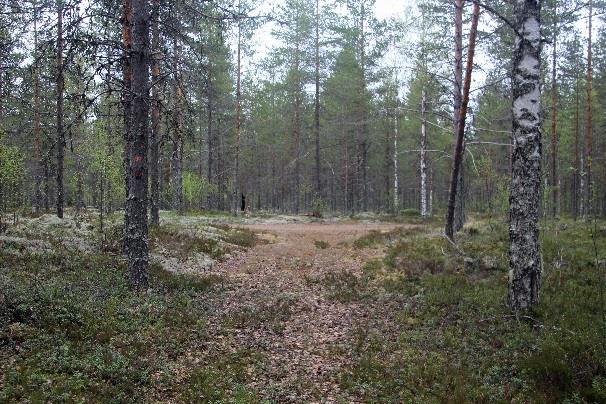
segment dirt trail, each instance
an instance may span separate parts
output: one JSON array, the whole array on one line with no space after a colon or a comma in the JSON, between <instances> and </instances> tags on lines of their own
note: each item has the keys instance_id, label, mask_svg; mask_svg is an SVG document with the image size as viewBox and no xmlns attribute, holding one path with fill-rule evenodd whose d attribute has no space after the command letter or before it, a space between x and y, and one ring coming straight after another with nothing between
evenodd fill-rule
<instances>
[{"instance_id":1,"label":"dirt trail","mask_svg":"<svg viewBox=\"0 0 606 404\"><path fill-rule=\"evenodd\" d=\"M365 262L378 251L374 250L357 250L351 247L351 242L372 230L388 231L401 226L389 224L266 224L241 226L254 231L271 240L269 244L258 246L215 267L212 271L226 278L226 289L218 302L214 302L209 326L211 350L224 351L246 349L263 353L265 368L255 375L250 387L262 393L265 398L279 402L317 402L354 401L355 397L348 397L339 389L338 371L351 360L354 331L357 325L375 321L371 315L373 309L368 302L342 302L330 295L331 291L323 281L329 273L340 274L347 272L359 277ZM329 247L323 249L316 247L316 241L326 241Z\"/></svg>"}]
</instances>

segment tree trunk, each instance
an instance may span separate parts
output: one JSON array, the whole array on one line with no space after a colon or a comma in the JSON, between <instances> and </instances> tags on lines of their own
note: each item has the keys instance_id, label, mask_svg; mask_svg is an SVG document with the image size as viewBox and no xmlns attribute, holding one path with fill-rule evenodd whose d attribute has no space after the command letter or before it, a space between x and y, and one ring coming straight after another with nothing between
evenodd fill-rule
<instances>
[{"instance_id":1,"label":"tree trunk","mask_svg":"<svg viewBox=\"0 0 606 404\"><path fill-rule=\"evenodd\" d=\"M509 253L510 265L508 305L516 313L538 303L541 275L541 259L538 224L541 194L541 155L540 56L541 41L540 24L540 0L518 0L515 9L516 27L523 37L516 37L513 65L513 134L512 179L510 191L510 222L509 231L511 243Z\"/></svg>"},{"instance_id":2,"label":"tree trunk","mask_svg":"<svg viewBox=\"0 0 606 404\"><path fill-rule=\"evenodd\" d=\"M368 161L367 163L368 149L367 141L368 135L368 112L365 98L366 94L366 57L365 14L365 2L361 0L360 43L360 58L361 80L361 94L363 98L361 105L361 123L360 144L359 151L360 155L359 168L361 168L362 176L362 182L361 186L362 190L361 202L361 211L368 211L368 184L367 171Z\"/></svg>"},{"instance_id":3,"label":"tree trunk","mask_svg":"<svg viewBox=\"0 0 606 404\"><path fill-rule=\"evenodd\" d=\"M76 212L80 213L85 206L84 199L83 169L81 158L80 154L76 154Z\"/></svg>"},{"instance_id":4,"label":"tree trunk","mask_svg":"<svg viewBox=\"0 0 606 404\"><path fill-rule=\"evenodd\" d=\"M592 0L589 0L588 36L587 65L586 91L585 120L584 155L584 161L585 167L584 171L585 181L585 205L584 216L592 214L593 208L592 156L592 145L593 141L592 136L593 127L592 120L592 82L593 78L592 57Z\"/></svg>"},{"instance_id":5,"label":"tree trunk","mask_svg":"<svg viewBox=\"0 0 606 404\"><path fill-rule=\"evenodd\" d=\"M241 21L238 21L237 40L237 59L236 90L235 138L235 148L233 182L232 198L233 200L233 212L236 216L238 213L238 201L239 203L238 193L240 185L239 183L240 157L241 118L241 49L242 45L241 38Z\"/></svg>"},{"instance_id":6,"label":"tree trunk","mask_svg":"<svg viewBox=\"0 0 606 404\"><path fill-rule=\"evenodd\" d=\"M399 184L398 171L399 173L398 162L398 148L399 126L398 116L397 89L397 83L396 85L396 107L394 111L394 125L393 148L393 153L392 157L393 161L393 213L397 214L399 210L399 201L398 197L399 189L398 191Z\"/></svg>"},{"instance_id":7,"label":"tree trunk","mask_svg":"<svg viewBox=\"0 0 606 404\"><path fill-rule=\"evenodd\" d=\"M213 101L212 74L212 65L209 61L207 83L207 141L208 145L207 166L207 179L209 184L215 184L215 178L213 178L213 150L214 146L213 135ZM213 199L213 192L209 192L207 199L207 207L211 210L214 206Z\"/></svg>"},{"instance_id":8,"label":"tree trunk","mask_svg":"<svg viewBox=\"0 0 606 404\"><path fill-rule=\"evenodd\" d=\"M455 206L457 193L459 188L463 188L459 182L463 177L459 175L462 169L462 164L464 145L464 139L466 119L474 57L479 13L479 4L474 2L469 40L467 61L462 101L458 121L456 139L453 158L453 165L450 186L446 220L445 234L452 241L454 237L455 225Z\"/></svg>"},{"instance_id":9,"label":"tree trunk","mask_svg":"<svg viewBox=\"0 0 606 404\"><path fill-rule=\"evenodd\" d=\"M175 128L172 139L173 147L171 159L171 185L173 197L173 208L181 214L184 212L183 193L183 176L182 172L183 158L183 148L184 114L183 110L184 106L184 99L182 78L180 68L180 47L176 38L174 40L174 66L175 78L174 82L175 86L174 91L175 115Z\"/></svg>"},{"instance_id":10,"label":"tree trunk","mask_svg":"<svg viewBox=\"0 0 606 404\"><path fill-rule=\"evenodd\" d=\"M455 0L455 35L454 40L455 44L454 59L454 86L453 90L454 94L453 123L455 138L457 133L460 116L460 111L462 103L463 79L463 16L464 0ZM465 219L464 199L465 195L464 190L464 170L460 169L458 174L453 224L455 233L464 227ZM463 146L463 151L461 159L461 166L463 164L464 154L464 143Z\"/></svg>"},{"instance_id":11,"label":"tree trunk","mask_svg":"<svg viewBox=\"0 0 606 404\"><path fill-rule=\"evenodd\" d=\"M557 125L557 78L557 37L556 33L557 29L557 2L554 2L554 17L552 39L552 51L551 98L552 107L551 116L551 176L550 174L552 197L551 216L556 217L558 210L558 200L559 202L558 187L557 158L558 148Z\"/></svg>"},{"instance_id":12,"label":"tree trunk","mask_svg":"<svg viewBox=\"0 0 606 404\"><path fill-rule=\"evenodd\" d=\"M428 169L427 162L427 155L426 148L427 150L426 115L426 93L424 87L422 91L421 110L421 140L420 163L421 189L421 216L425 218L428 216L428 203L427 170Z\"/></svg>"},{"instance_id":13,"label":"tree trunk","mask_svg":"<svg viewBox=\"0 0 606 404\"><path fill-rule=\"evenodd\" d=\"M56 142L57 152L57 166L56 170L57 194L56 207L57 213L57 217L63 218L64 214L64 165L65 143L65 137L63 125L63 103L64 81L63 52L63 5L62 0L57 1L57 31L56 76L56 85L57 89L56 102L57 106L56 117L57 122L56 124L57 138Z\"/></svg>"},{"instance_id":14,"label":"tree trunk","mask_svg":"<svg viewBox=\"0 0 606 404\"><path fill-rule=\"evenodd\" d=\"M580 167L579 150L579 125L580 121L579 104L579 64L577 59L577 67L575 70L576 74L575 83L575 117L574 140L574 167L572 179L572 212L573 218L576 222L580 210L579 201L579 192L582 196L582 189L579 188Z\"/></svg>"},{"instance_id":15,"label":"tree trunk","mask_svg":"<svg viewBox=\"0 0 606 404\"><path fill-rule=\"evenodd\" d=\"M44 189L43 196L44 211L48 213L50 209L50 180L51 182L50 175L49 162L46 156L43 160L44 181L43 185Z\"/></svg>"},{"instance_id":16,"label":"tree trunk","mask_svg":"<svg viewBox=\"0 0 606 404\"><path fill-rule=\"evenodd\" d=\"M132 19L133 17L132 0L123 0L122 14L121 18L122 30L122 41L123 51L122 60L123 80L122 101L124 117L123 139L124 143L123 165L124 173L126 202L124 206L124 229L125 233L123 249L126 254L128 248L127 243L127 233L130 226L131 215L129 209L132 204L129 204L130 192L130 179L132 143L132 115L132 87Z\"/></svg>"},{"instance_id":17,"label":"tree trunk","mask_svg":"<svg viewBox=\"0 0 606 404\"><path fill-rule=\"evenodd\" d=\"M320 50L319 31L320 15L319 0L316 0L315 33L315 94L314 117L315 158L315 173L314 177L315 191L315 198L321 198L321 178L320 174L321 170L320 141Z\"/></svg>"},{"instance_id":18,"label":"tree trunk","mask_svg":"<svg viewBox=\"0 0 606 404\"><path fill-rule=\"evenodd\" d=\"M150 163L149 167L151 187L150 210L150 220L152 225L159 225L159 204L160 200L159 187L159 151L161 139L160 128L160 90L159 85L160 73L159 22L160 0L153 0L152 7L152 42L151 46L153 54L151 59L152 89L150 147Z\"/></svg>"},{"instance_id":19,"label":"tree trunk","mask_svg":"<svg viewBox=\"0 0 606 404\"><path fill-rule=\"evenodd\" d=\"M150 88L149 77L149 54L150 50L149 35L149 28L150 20L147 0L132 0L133 32L133 43L131 56L132 74L132 126L133 140L131 144L131 160L128 175L130 182L130 192L127 200L128 210L131 214L129 225L126 229L126 241L130 281L132 286L137 289L147 288L148 282L148 233L147 210L148 177L147 154L148 149L149 113L149 92Z\"/></svg>"},{"instance_id":20,"label":"tree trunk","mask_svg":"<svg viewBox=\"0 0 606 404\"><path fill-rule=\"evenodd\" d=\"M35 185L34 206L37 213L41 210L43 204L42 195L42 186L43 164L41 157L41 129L40 84L38 57L38 40L37 17L37 4L34 2L34 64L33 68L34 94L34 143L35 149L34 153L35 175Z\"/></svg>"}]
</instances>

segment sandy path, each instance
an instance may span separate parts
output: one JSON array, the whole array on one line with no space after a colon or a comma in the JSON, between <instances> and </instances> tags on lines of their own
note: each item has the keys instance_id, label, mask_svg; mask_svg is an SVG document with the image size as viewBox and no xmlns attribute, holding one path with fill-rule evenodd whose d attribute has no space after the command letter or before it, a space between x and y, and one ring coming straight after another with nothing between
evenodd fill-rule
<instances>
[{"instance_id":1,"label":"sandy path","mask_svg":"<svg viewBox=\"0 0 606 404\"><path fill-rule=\"evenodd\" d=\"M247 348L263 354L266 366L260 374L256 374L250 386L261 392L265 398L278 402L321 402L354 401L354 397L348 397L339 389L338 374L340 368L350 360L353 335L356 325L370 321L371 308L367 302L342 302L330 297L330 291L321 280L329 273L350 272L359 278L364 264L377 250L354 250L350 242L373 230L388 231L400 226L388 224L292 224L242 225L273 241L268 244L258 246L215 267L212 271L225 277L226 289L214 306L209 325L212 344L211 349L226 351ZM329 247L325 249L316 248L315 242L319 240L329 242Z\"/></svg>"}]
</instances>

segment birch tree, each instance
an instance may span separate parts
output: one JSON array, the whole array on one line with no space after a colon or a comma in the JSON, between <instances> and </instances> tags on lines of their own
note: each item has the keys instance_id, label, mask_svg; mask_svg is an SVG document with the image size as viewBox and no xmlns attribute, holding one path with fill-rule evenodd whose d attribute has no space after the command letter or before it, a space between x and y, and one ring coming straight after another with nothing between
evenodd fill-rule
<instances>
[{"instance_id":1,"label":"birch tree","mask_svg":"<svg viewBox=\"0 0 606 404\"><path fill-rule=\"evenodd\" d=\"M540 0L517 0L515 6L515 25L517 33L513 59L513 117L512 121L513 127L512 177L510 189L510 222L509 226L510 242L509 256L510 262L508 305L516 313L538 303L541 278L541 259L538 222L539 216L541 185L541 108L540 65L541 61Z\"/></svg>"}]
</instances>

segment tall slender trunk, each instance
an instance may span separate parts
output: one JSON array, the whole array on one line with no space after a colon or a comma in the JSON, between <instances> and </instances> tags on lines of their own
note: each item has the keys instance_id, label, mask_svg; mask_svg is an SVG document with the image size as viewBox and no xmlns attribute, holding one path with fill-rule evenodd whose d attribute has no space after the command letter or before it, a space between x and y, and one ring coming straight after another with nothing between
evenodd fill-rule
<instances>
[{"instance_id":1,"label":"tall slender trunk","mask_svg":"<svg viewBox=\"0 0 606 404\"><path fill-rule=\"evenodd\" d=\"M365 98L366 96L366 54L365 15L365 1L363 0L361 4L360 39L360 57L361 83L361 91L362 99L360 120L361 118L361 127L359 151L359 166L361 169L362 177L361 182L362 193L361 200L361 211L368 211L368 187L367 168L368 164L367 160L368 154L368 147L367 143L368 131L368 112Z\"/></svg>"},{"instance_id":2,"label":"tall slender trunk","mask_svg":"<svg viewBox=\"0 0 606 404\"><path fill-rule=\"evenodd\" d=\"M315 192L316 199L321 197L321 167L320 144L320 37L319 33L320 13L319 0L316 0L315 31L315 94L314 117L314 128L315 150L315 174L314 176Z\"/></svg>"},{"instance_id":3,"label":"tall slender trunk","mask_svg":"<svg viewBox=\"0 0 606 404\"><path fill-rule=\"evenodd\" d=\"M593 208L593 190L592 167L592 145L593 141L592 136L593 127L592 120L592 84L593 78L592 55L592 24L593 4L592 0L589 0L588 35L587 62L586 94L585 117L584 157L584 161L585 167L584 172L586 189L585 192L585 207L584 216L592 214Z\"/></svg>"},{"instance_id":4,"label":"tall slender trunk","mask_svg":"<svg viewBox=\"0 0 606 404\"><path fill-rule=\"evenodd\" d=\"M512 83L513 103L513 139L512 178L510 190L510 224L509 228L510 240L509 258L510 262L508 305L516 313L538 303L541 277L541 257L538 225L541 195L541 111L540 58L541 38L540 29L540 0L519 0L515 6L515 24L522 37L516 37L513 64L513 79Z\"/></svg>"},{"instance_id":5,"label":"tall slender trunk","mask_svg":"<svg viewBox=\"0 0 606 404\"><path fill-rule=\"evenodd\" d=\"M133 141L130 145L131 149L131 158L128 176L130 183L130 192L127 200L128 210L131 214L129 225L125 232L130 282L135 289L145 289L148 284L148 228L147 213L148 191L148 165L149 107L150 101L149 93L150 87L149 76L150 60L149 62L150 46L149 30L150 20L147 0L132 0L133 32L132 51L131 55L132 69L132 126Z\"/></svg>"},{"instance_id":6,"label":"tall slender trunk","mask_svg":"<svg viewBox=\"0 0 606 404\"><path fill-rule=\"evenodd\" d=\"M44 176L43 187L44 191L43 192L43 203L45 212L49 213L50 207L50 173L48 157L43 158L43 168Z\"/></svg>"},{"instance_id":7,"label":"tall slender trunk","mask_svg":"<svg viewBox=\"0 0 606 404\"><path fill-rule=\"evenodd\" d=\"M397 214L399 210L399 200L398 196L399 192L399 180L398 176L399 172L398 163L398 147L399 127L398 112L397 85L396 81L396 107L394 110L394 120L393 143L393 153L392 157L393 163L393 213Z\"/></svg>"},{"instance_id":8,"label":"tall slender trunk","mask_svg":"<svg viewBox=\"0 0 606 404\"><path fill-rule=\"evenodd\" d=\"M132 87L132 25L133 13L132 0L123 0L121 20L122 28L122 67L123 79L122 102L124 117L123 137L124 145L123 162L126 202L124 206L124 225L125 233L123 249L126 253L127 247L127 233L130 226L131 215L129 211L131 204L129 204L130 192L130 172L132 145L132 121Z\"/></svg>"},{"instance_id":9,"label":"tall slender trunk","mask_svg":"<svg viewBox=\"0 0 606 404\"><path fill-rule=\"evenodd\" d=\"M57 35L56 72L56 85L57 89L56 102L56 126L57 138L56 142L57 152L57 166L56 171L57 193L56 208L57 217L63 218L64 214L64 165L65 143L65 137L63 123L63 104L64 82L63 49L63 4L62 0L57 0Z\"/></svg>"},{"instance_id":10,"label":"tall slender trunk","mask_svg":"<svg viewBox=\"0 0 606 404\"><path fill-rule=\"evenodd\" d=\"M34 171L35 180L34 205L36 212L40 211L43 203L42 196L42 186L43 164L41 157L41 127L40 94L40 83L38 59L38 40L37 17L37 2L34 2L34 63L33 67L34 95L34 161L35 167Z\"/></svg>"},{"instance_id":11,"label":"tall slender trunk","mask_svg":"<svg viewBox=\"0 0 606 404\"><path fill-rule=\"evenodd\" d=\"M460 116L460 111L462 103L463 81L463 16L464 0L455 0L455 34L454 41L455 45L454 56L454 86L453 91L454 95L453 122L453 129L456 137ZM465 222L464 195L464 171L462 167L458 174L453 224L455 232L460 230ZM461 165L463 164L464 154L464 143Z\"/></svg>"},{"instance_id":12,"label":"tall slender trunk","mask_svg":"<svg viewBox=\"0 0 606 404\"><path fill-rule=\"evenodd\" d=\"M301 121L300 114L301 102L298 87L297 90L297 94L295 97L295 110L293 132L293 142L295 150L294 156L295 160L295 169L294 178L295 182L294 197L294 210L295 214L298 214L300 209L300 159L301 155L300 148L300 139Z\"/></svg>"},{"instance_id":13,"label":"tall slender trunk","mask_svg":"<svg viewBox=\"0 0 606 404\"><path fill-rule=\"evenodd\" d=\"M159 85L160 73L159 22L160 4L160 0L153 0L152 5L152 39L151 47L153 54L151 60L152 90L151 115L150 148L150 159L149 170L151 186L150 211L150 221L152 225L159 225L159 204L160 200L159 185L159 152L161 139L160 128L160 89Z\"/></svg>"},{"instance_id":14,"label":"tall slender trunk","mask_svg":"<svg viewBox=\"0 0 606 404\"><path fill-rule=\"evenodd\" d=\"M427 162L427 141L426 124L427 126L426 117L426 93L425 88L422 89L421 110L421 140L420 163L421 189L421 217L428 217L428 202L427 169L428 169Z\"/></svg>"},{"instance_id":15,"label":"tall slender trunk","mask_svg":"<svg viewBox=\"0 0 606 404\"><path fill-rule=\"evenodd\" d=\"M557 158L558 148L557 123L557 67L557 2L554 2L554 14L552 40L552 71L551 77L552 81L551 90L551 101L552 105L551 118L551 173L550 178L551 182L552 200L551 213L552 217L556 217L558 210L558 200L559 202L558 187Z\"/></svg>"},{"instance_id":16,"label":"tall slender trunk","mask_svg":"<svg viewBox=\"0 0 606 404\"><path fill-rule=\"evenodd\" d=\"M235 108L236 112L235 121L235 148L233 182L233 195L232 199L233 209L233 213L237 214L238 210L239 200L238 195L240 186L239 182L240 170L240 148L241 126L241 49L242 45L241 38L241 20L238 21L237 38L237 57L236 92L236 104Z\"/></svg>"},{"instance_id":17,"label":"tall slender trunk","mask_svg":"<svg viewBox=\"0 0 606 404\"><path fill-rule=\"evenodd\" d=\"M575 116L574 139L574 167L572 179L572 214L575 221L577 220L580 209L579 202L580 198L579 197L580 190L583 191L579 187L580 168L579 153L579 125L580 121L579 104L579 63L577 58L577 67L575 70L576 74L575 81Z\"/></svg>"},{"instance_id":18,"label":"tall slender trunk","mask_svg":"<svg viewBox=\"0 0 606 404\"><path fill-rule=\"evenodd\" d=\"M453 240L455 228L455 205L458 188L462 188L460 173L462 169L462 163L464 147L464 137L468 104L476 41L478 20L479 18L479 3L474 2L469 40L467 61L462 100L458 121L457 128L456 140L453 157L453 165L451 178L447 211L445 233L448 238Z\"/></svg>"},{"instance_id":19,"label":"tall slender trunk","mask_svg":"<svg viewBox=\"0 0 606 404\"><path fill-rule=\"evenodd\" d=\"M225 154L224 139L221 133L221 116L219 115L217 122L216 134L217 136L217 173L218 195L218 209L224 211L225 209L225 195L226 191L225 178Z\"/></svg>"},{"instance_id":20,"label":"tall slender trunk","mask_svg":"<svg viewBox=\"0 0 606 404\"><path fill-rule=\"evenodd\" d=\"M207 162L207 179L209 184L215 184L215 178L213 178L214 150L213 131L213 97L212 74L212 61L209 60L207 71L207 145L208 149ZM207 207L210 209L214 207L213 199L213 192L209 192L207 199Z\"/></svg>"},{"instance_id":21,"label":"tall slender trunk","mask_svg":"<svg viewBox=\"0 0 606 404\"><path fill-rule=\"evenodd\" d=\"M79 152L75 155L76 161L76 212L80 213L83 208L85 207L84 196L83 171L81 154L80 156Z\"/></svg>"},{"instance_id":22,"label":"tall slender trunk","mask_svg":"<svg viewBox=\"0 0 606 404\"><path fill-rule=\"evenodd\" d=\"M180 56L181 48L176 37L173 44L174 60L174 70L175 74L174 83L175 123L175 128L172 139L173 147L171 159L171 183L173 198L173 206L181 215L184 211L183 194L183 178L182 174L183 156L183 148L184 114L183 110L184 106L184 100L183 87L180 64Z\"/></svg>"},{"instance_id":23,"label":"tall slender trunk","mask_svg":"<svg viewBox=\"0 0 606 404\"><path fill-rule=\"evenodd\" d=\"M300 161L301 155L300 146L301 116L301 85L299 76L300 72L300 67L299 52L300 52L298 40L297 41L295 52L295 62L294 69L297 75L294 91L295 91L294 98L293 134L293 156L295 164L294 181L295 182L293 200L293 207L295 214L298 214L300 209Z\"/></svg>"}]
</instances>

